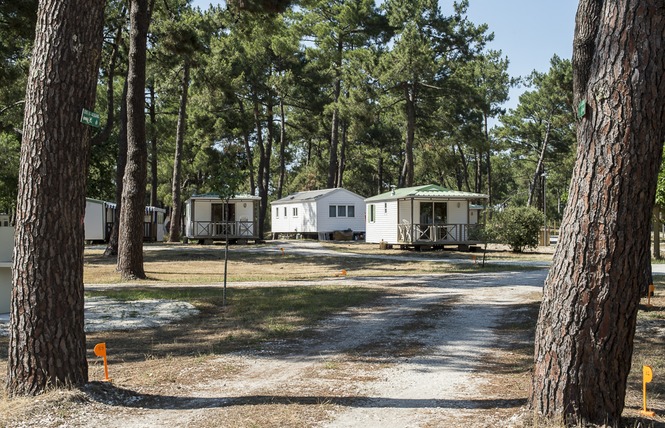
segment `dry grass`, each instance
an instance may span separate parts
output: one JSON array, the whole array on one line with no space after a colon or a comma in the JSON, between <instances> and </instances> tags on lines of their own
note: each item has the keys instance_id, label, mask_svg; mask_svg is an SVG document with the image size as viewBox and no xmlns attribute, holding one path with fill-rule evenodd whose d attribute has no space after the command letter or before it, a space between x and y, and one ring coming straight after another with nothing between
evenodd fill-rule
<instances>
[{"instance_id":1,"label":"dry grass","mask_svg":"<svg viewBox=\"0 0 665 428\"><path fill-rule=\"evenodd\" d=\"M476 271L488 272L519 269L519 267L488 264L484 267L470 262L474 256L480 261L481 254L448 251L418 252L402 250L368 250L374 245L361 243L343 244L325 243L326 247L340 251L358 253L394 255L404 256L403 260L330 256L323 255L309 256L279 252L274 245L252 246L233 246L229 252L227 275L228 282L259 282L316 280L339 277L344 270L347 277L367 277L387 275L419 275L431 273L446 273ZM148 279L134 282L140 284L168 283L173 284L220 284L224 277L224 247L220 245L207 246L189 245L147 246L144 255L144 267ZM84 280L85 284L116 284L122 282L116 270L115 259L104 257L102 249L86 249ZM460 258L467 262L460 265ZM529 256L523 255L523 260Z\"/></svg>"},{"instance_id":2,"label":"dry grass","mask_svg":"<svg viewBox=\"0 0 665 428\"><path fill-rule=\"evenodd\" d=\"M178 397L208 381L212 372L218 378L231 379L242 375L244 368L242 358L220 360L220 355L233 355L270 341L287 344L290 338L308 336L310 327L318 319L350 305L364 304L396 290L381 288L369 290L347 289L349 299L326 305L334 295L344 294L344 290L293 286L265 292L256 287L234 290L229 296L229 307L222 308L218 291L194 285L221 282L223 270L223 246L195 247L182 246L183 251L146 250L145 265L151 279L134 286L123 286L130 294L115 294L116 298L134 298L142 293L189 300L200 309L201 315L162 328L136 331L129 334L120 331L88 334L88 344L104 341L113 352L110 360L111 376L120 388L97 382L104 377L99 358L89 355L91 384L82 391L53 391L36 398L9 399L0 394L0 426L88 426L86 415L121 415L126 404L138 399L136 406L150 407L155 397ZM427 345L408 338L409 332L431 327L426 318L433 313L445 314L454 300L434 306L402 328L400 338L390 342L376 342L345 355L325 360L309 369L304 375L321 380L300 396L264 396L248 397L229 406L211 399L205 417L198 421L196 426L269 427L308 427L324 421L343 403L333 397L354 396L355 383L375 381L377 372L391 365L391 359L427 353ZM494 404L475 413L474 418L459 419L459 426L497 426L497 420L509 426L548 428L562 425L534 420L524 409L527 400L539 295L507 312L496 331L497 341L492 351L484 356L485 368L476 374L485 380L482 399ZM327 244L339 251L369 251L375 254L402 254L414 260L396 261L334 257L304 257L267 251L252 253L232 250L229 272L229 281L309 280L333 277L345 268L350 276L367 276L392 274L417 275L427 272L456 271L452 264L417 261L423 256L453 260L470 254L445 251L419 253L365 248L367 244ZM657 292L650 309L642 306L639 315L640 325L651 323L655 329L638 330L625 410L626 427L665 427L665 383L661 380L665 369L665 336L662 329L665 310L665 280L657 283ZM101 250L86 250L85 282L118 283L114 262L101 257ZM654 370L654 382L648 385L649 405L660 416L637 426L641 401L641 364L650 364ZM0 384L5 382L6 355L0 355ZM537 260L548 258L546 252L529 255ZM312 306L322 309L311 314L303 308ZM7 348L7 338L0 337L0 348ZM289 345L283 345L280 352L289 353ZM302 301L302 307L294 308L294 300Z\"/></svg>"}]
</instances>

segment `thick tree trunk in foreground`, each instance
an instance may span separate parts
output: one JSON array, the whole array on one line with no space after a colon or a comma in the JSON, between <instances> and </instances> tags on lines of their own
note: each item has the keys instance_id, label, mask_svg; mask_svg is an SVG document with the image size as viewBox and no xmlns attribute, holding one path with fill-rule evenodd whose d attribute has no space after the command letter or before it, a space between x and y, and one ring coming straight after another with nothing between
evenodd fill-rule
<instances>
[{"instance_id":1,"label":"thick tree trunk in foreground","mask_svg":"<svg viewBox=\"0 0 665 428\"><path fill-rule=\"evenodd\" d=\"M17 207L15 246L13 266L13 289L11 305L7 387L9 395L38 394L50 387L81 385L88 381L84 324L83 267L85 198L87 165L91 128L80 122L82 108L94 110L98 72L101 56L104 2L99 0L44 0L39 5L36 33L26 97ZM86 10L86 19L80 19L81 10Z\"/></svg>"},{"instance_id":2,"label":"thick tree trunk in foreground","mask_svg":"<svg viewBox=\"0 0 665 428\"><path fill-rule=\"evenodd\" d=\"M640 289L650 262L649 247L650 223L665 127L665 51L661 48L665 35L665 4L660 0L630 0L619 2L581 0L578 10L573 62L576 101L587 100L587 113L578 123L578 153L570 190L569 203L564 214L561 237L545 287L535 340L535 362L530 403L533 410L548 417L562 417L572 423L614 424L619 421L624 405L627 377L630 369Z\"/></svg>"},{"instance_id":3,"label":"thick tree trunk in foreground","mask_svg":"<svg viewBox=\"0 0 665 428\"><path fill-rule=\"evenodd\" d=\"M128 145L127 150L127 163L123 180L123 189L121 205L117 269L124 279L145 278L143 262L143 235L147 170L147 149L145 131L146 40L149 23L148 0L131 0L130 15L131 22L128 79L127 114L128 115L127 130Z\"/></svg>"}]
</instances>

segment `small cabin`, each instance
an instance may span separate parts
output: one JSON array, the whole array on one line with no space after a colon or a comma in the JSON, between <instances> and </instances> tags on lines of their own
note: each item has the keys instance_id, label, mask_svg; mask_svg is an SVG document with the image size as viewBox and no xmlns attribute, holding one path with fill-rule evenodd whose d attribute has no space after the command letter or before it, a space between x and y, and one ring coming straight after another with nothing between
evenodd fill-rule
<instances>
[{"instance_id":1,"label":"small cabin","mask_svg":"<svg viewBox=\"0 0 665 428\"><path fill-rule=\"evenodd\" d=\"M285 237L310 238L324 240L333 239L337 240L356 239L364 237L365 229L365 206L363 197L343 188L328 189L298 192L271 203L271 230L273 237Z\"/></svg>"},{"instance_id":2,"label":"small cabin","mask_svg":"<svg viewBox=\"0 0 665 428\"><path fill-rule=\"evenodd\" d=\"M12 261L14 246L14 228L10 226L5 226L0 224L0 313L8 313L10 310L10 306L12 286Z\"/></svg>"},{"instance_id":3,"label":"small cabin","mask_svg":"<svg viewBox=\"0 0 665 428\"><path fill-rule=\"evenodd\" d=\"M259 240L258 231L258 212L260 197L251 195L240 195L225 200L214 194L205 194L203 195L194 195L186 201L185 212L185 234L188 240L195 240L201 243L211 243L215 241L223 241L228 239L230 243L253 241Z\"/></svg>"},{"instance_id":4,"label":"small cabin","mask_svg":"<svg viewBox=\"0 0 665 428\"><path fill-rule=\"evenodd\" d=\"M90 242L108 242L114 222L115 216L116 205L113 203L90 198L86 198L85 217L84 223L85 231L85 241Z\"/></svg>"},{"instance_id":5,"label":"small cabin","mask_svg":"<svg viewBox=\"0 0 665 428\"><path fill-rule=\"evenodd\" d=\"M117 207L115 203L90 198L86 198L85 219L85 242L108 242L114 225ZM165 231L164 225L166 209L150 206L146 206L144 219L143 236L144 241L155 242L163 242Z\"/></svg>"},{"instance_id":6,"label":"small cabin","mask_svg":"<svg viewBox=\"0 0 665 428\"><path fill-rule=\"evenodd\" d=\"M165 219L166 209L152 206L145 206L144 223L144 241L151 242L161 242L164 240L165 230Z\"/></svg>"},{"instance_id":7,"label":"small cabin","mask_svg":"<svg viewBox=\"0 0 665 428\"><path fill-rule=\"evenodd\" d=\"M366 242L417 248L426 247L439 248L455 245L462 250L481 242L480 231L483 226L479 221L480 210L474 202L488 199L487 195L447 189L437 185L425 185L398 189L366 199Z\"/></svg>"}]
</instances>

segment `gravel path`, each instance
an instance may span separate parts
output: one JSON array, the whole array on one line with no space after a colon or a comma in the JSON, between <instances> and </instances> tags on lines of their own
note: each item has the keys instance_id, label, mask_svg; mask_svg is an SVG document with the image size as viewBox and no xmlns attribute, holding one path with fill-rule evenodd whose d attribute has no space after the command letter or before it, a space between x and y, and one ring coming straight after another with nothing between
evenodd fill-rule
<instances>
[{"instance_id":1,"label":"gravel path","mask_svg":"<svg viewBox=\"0 0 665 428\"><path fill-rule=\"evenodd\" d=\"M530 272L462 275L435 275L374 279L377 285L389 285L400 292L371 308L354 308L327 320L319 325L314 337L294 342L272 343L259 352L222 356L219 363L243 367L234 377L214 378L179 392L148 409L126 409L115 416L110 425L115 427L184 426L204 423L212 412L256 401L314 404L323 397L334 406L324 421L315 421L305 426L382 428L444 426L464 416L473 416L475 410L485 405L477 390L483 379L475 375L483 356L491 352L496 339L493 330L500 316L520 303L531 302L542 287L546 270ZM340 363L356 367L356 371L348 373L349 381L334 379L321 375L326 365ZM424 345L426 352L394 356L381 352L410 344ZM371 370L366 370L367 364L358 364L358 359L373 363ZM345 283L358 282L344 279Z\"/></svg>"}]
</instances>

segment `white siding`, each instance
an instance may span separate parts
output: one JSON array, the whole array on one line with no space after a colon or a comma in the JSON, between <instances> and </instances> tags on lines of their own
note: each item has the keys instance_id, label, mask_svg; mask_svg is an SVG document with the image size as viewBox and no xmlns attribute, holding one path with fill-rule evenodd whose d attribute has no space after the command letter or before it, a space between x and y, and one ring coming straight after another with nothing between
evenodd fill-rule
<instances>
[{"instance_id":1,"label":"white siding","mask_svg":"<svg viewBox=\"0 0 665 428\"><path fill-rule=\"evenodd\" d=\"M272 205L272 224L271 231L274 233L298 233L315 231L316 207L311 203L305 203L297 202L295 203ZM279 207L279 218L275 218L275 209ZM297 215L294 215L294 209L297 209ZM286 216L285 214L286 207Z\"/></svg>"},{"instance_id":2,"label":"white siding","mask_svg":"<svg viewBox=\"0 0 665 428\"><path fill-rule=\"evenodd\" d=\"M289 207L285 204L279 204L275 205L272 205L271 222L271 231L274 233L288 233L294 230L289 230L288 215L289 214L285 215L284 208L287 207L287 212Z\"/></svg>"},{"instance_id":3,"label":"white siding","mask_svg":"<svg viewBox=\"0 0 665 428\"><path fill-rule=\"evenodd\" d=\"M322 197L318 202L318 232L330 232L350 229L355 232L361 232L365 231L365 206L364 199L353 193L339 188L338 190ZM330 217L330 205L347 207L347 217ZM348 217L348 206L353 206L355 213L353 217Z\"/></svg>"},{"instance_id":4,"label":"white siding","mask_svg":"<svg viewBox=\"0 0 665 428\"><path fill-rule=\"evenodd\" d=\"M452 201L448 201L448 224L468 224L468 201L463 200L461 201Z\"/></svg>"},{"instance_id":5,"label":"white siding","mask_svg":"<svg viewBox=\"0 0 665 428\"><path fill-rule=\"evenodd\" d=\"M0 313L4 313L9 312L12 287L11 263L14 244L14 227L8 227L0 226Z\"/></svg>"},{"instance_id":6,"label":"white siding","mask_svg":"<svg viewBox=\"0 0 665 428\"><path fill-rule=\"evenodd\" d=\"M106 223L105 216L106 212L104 202L90 199L86 199L85 216L84 224L85 232L85 240L92 241L105 239L105 233Z\"/></svg>"},{"instance_id":7,"label":"white siding","mask_svg":"<svg viewBox=\"0 0 665 428\"><path fill-rule=\"evenodd\" d=\"M0 262L12 262L14 243L14 227L0 227Z\"/></svg>"},{"instance_id":8,"label":"white siding","mask_svg":"<svg viewBox=\"0 0 665 428\"><path fill-rule=\"evenodd\" d=\"M480 210L478 209L470 209L469 212L469 224L477 224L479 221L480 214Z\"/></svg>"},{"instance_id":9,"label":"white siding","mask_svg":"<svg viewBox=\"0 0 665 428\"><path fill-rule=\"evenodd\" d=\"M363 198L344 189L337 189L317 199L310 201L276 204L272 204L271 211L271 233L309 233L330 232L350 229L355 232L364 231L365 227L365 206ZM354 206L355 213L354 217L329 217L329 205ZM297 208L298 216L294 217L292 208ZM284 216L284 207L288 213ZM279 216L275 211L279 209Z\"/></svg>"},{"instance_id":10,"label":"white siding","mask_svg":"<svg viewBox=\"0 0 665 428\"><path fill-rule=\"evenodd\" d=\"M366 242L371 243L378 243L384 241L390 244L397 244L398 236L397 201L381 201L373 203L366 203L367 220L366 225ZM375 205L375 222L369 223L369 205Z\"/></svg>"}]
</instances>

